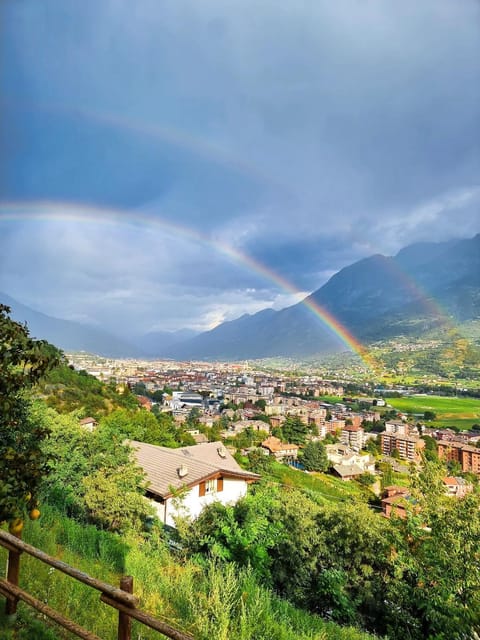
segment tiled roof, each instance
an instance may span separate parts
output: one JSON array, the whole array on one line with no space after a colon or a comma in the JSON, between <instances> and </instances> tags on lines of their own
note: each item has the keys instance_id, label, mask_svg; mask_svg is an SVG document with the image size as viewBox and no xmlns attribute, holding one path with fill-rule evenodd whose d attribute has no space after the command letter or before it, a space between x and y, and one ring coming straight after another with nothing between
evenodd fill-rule
<instances>
[{"instance_id":1,"label":"tiled roof","mask_svg":"<svg viewBox=\"0 0 480 640\"><path fill-rule=\"evenodd\" d=\"M334 465L333 469L334 469L336 473L342 477L344 477L363 474L364 472L359 466L355 464L349 465L344 465L340 464L338 465Z\"/></svg>"},{"instance_id":2,"label":"tiled roof","mask_svg":"<svg viewBox=\"0 0 480 640\"><path fill-rule=\"evenodd\" d=\"M262 446L268 449L272 452L278 452L290 450L295 450L299 449L299 445L288 443L284 443L278 438L274 436L271 436L262 442Z\"/></svg>"},{"instance_id":3,"label":"tiled roof","mask_svg":"<svg viewBox=\"0 0 480 640\"><path fill-rule=\"evenodd\" d=\"M219 474L225 477L235 477L247 480L257 480L261 476L244 471L236 462L221 442L208 443L189 446L177 449L173 449L129 440L129 445L133 448L136 461L145 472L148 484L147 490L165 498L172 495L172 490L193 486L206 479Z\"/></svg>"}]
</instances>

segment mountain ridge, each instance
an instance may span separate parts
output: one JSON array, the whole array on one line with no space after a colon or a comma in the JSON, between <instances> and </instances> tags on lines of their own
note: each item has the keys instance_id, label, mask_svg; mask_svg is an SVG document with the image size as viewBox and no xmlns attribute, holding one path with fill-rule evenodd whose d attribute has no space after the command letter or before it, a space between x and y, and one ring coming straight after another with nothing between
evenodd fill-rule
<instances>
[{"instance_id":1,"label":"mountain ridge","mask_svg":"<svg viewBox=\"0 0 480 640\"><path fill-rule=\"evenodd\" d=\"M0 302L10 307L12 318L18 322L26 323L32 337L49 341L60 349L71 351L86 351L103 356L118 357L135 357L139 355L139 350L123 339L119 338L100 328L93 327L76 322L57 318L31 308L5 293L0 292Z\"/></svg>"},{"instance_id":2,"label":"mountain ridge","mask_svg":"<svg viewBox=\"0 0 480 640\"><path fill-rule=\"evenodd\" d=\"M307 308L311 302L333 315L356 340L363 341L422 333L451 320L465 321L480 316L480 233L472 238L435 243L417 243L404 248L392 257L376 254L362 259L345 267L335 274L322 286L299 303L276 312L268 320L268 339L256 339L259 335L264 336L267 329L259 320L258 314L251 315L249 321L242 319L242 325L229 322L229 332L233 339L228 349L224 346L220 353L224 359L243 359L276 355L293 357L319 353L327 354L346 350L346 345ZM203 339L204 333L166 352L168 356L174 358L208 359L220 356L214 338L223 332L223 324L208 332L208 343Z\"/></svg>"},{"instance_id":3,"label":"mountain ridge","mask_svg":"<svg viewBox=\"0 0 480 640\"><path fill-rule=\"evenodd\" d=\"M334 317L355 340L366 342L402 335L416 335L449 322L462 322L480 317L480 233L471 239L416 243L403 248L393 257L375 254L348 265L333 275L325 284L298 303L277 311L269 308L222 323L213 329L193 336L189 329L172 332L156 331L123 339L98 328L52 317L32 309L1 292L0 301L12 307L14 319L27 323L33 336L49 340L64 350L82 350L113 357L162 357L180 360L191 359L236 360L278 356L296 357L317 354L331 354L346 350L349 346L325 319L322 323L311 307L323 309Z\"/></svg>"}]
</instances>

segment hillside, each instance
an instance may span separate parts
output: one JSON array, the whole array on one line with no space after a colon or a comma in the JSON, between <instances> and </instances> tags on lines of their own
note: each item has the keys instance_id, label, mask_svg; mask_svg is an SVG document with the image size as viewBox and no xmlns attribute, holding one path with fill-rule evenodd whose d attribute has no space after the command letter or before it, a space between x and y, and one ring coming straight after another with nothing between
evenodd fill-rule
<instances>
[{"instance_id":1,"label":"hillside","mask_svg":"<svg viewBox=\"0 0 480 640\"><path fill-rule=\"evenodd\" d=\"M112 357L133 357L142 354L140 349L100 328L93 327L74 322L53 317L32 309L4 293L0 292L0 302L10 307L12 311L12 318L19 322L27 324L30 333L34 338L47 340L61 349L71 351L84 351Z\"/></svg>"},{"instance_id":2,"label":"hillside","mask_svg":"<svg viewBox=\"0 0 480 640\"><path fill-rule=\"evenodd\" d=\"M48 507L41 522L27 524L24 538L30 543L97 578L117 586L121 575L127 573L134 577L134 592L140 599L140 606L177 628L193 633L197 640L224 640L228 638L239 640L317 640L369 640L375 637L352 627L343 627L297 608L262 587L250 570L223 566L209 559L203 567L193 562L179 563L169 552L165 544L156 535L149 539L137 540L129 536L127 540L76 522ZM113 610L100 603L97 592L36 561L26 561L21 570L23 588L33 592L50 605L106 640L116 638L116 616ZM58 640L65 637L58 627L38 619L21 603L16 629L8 630L5 619L0 616L0 636L5 639ZM157 640L160 634L134 622L134 627L144 640ZM5 567L6 553L0 546L0 566Z\"/></svg>"},{"instance_id":3,"label":"hillside","mask_svg":"<svg viewBox=\"0 0 480 640\"><path fill-rule=\"evenodd\" d=\"M68 413L74 411L79 411L85 416L97 418L114 410L122 408L134 410L138 408L138 403L127 387L122 393L117 391L115 383L111 384L104 384L99 380L83 371L78 372L63 364L48 373L44 379L37 385L35 393L44 399L47 405L62 413Z\"/></svg>"}]
</instances>

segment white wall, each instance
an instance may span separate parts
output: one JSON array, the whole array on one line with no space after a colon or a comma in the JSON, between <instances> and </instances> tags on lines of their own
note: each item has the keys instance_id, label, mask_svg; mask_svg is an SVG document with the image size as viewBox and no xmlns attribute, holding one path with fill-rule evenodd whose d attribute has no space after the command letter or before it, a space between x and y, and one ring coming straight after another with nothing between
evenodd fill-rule
<instances>
[{"instance_id":1,"label":"white wall","mask_svg":"<svg viewBox=\"0 0 480 640\"><path fill-rule=\"evenodd\" d=\"M233 504L246 495L248 485L243 479L234 479L224 478L223 483L223 490L219 492L215 491L199 497L199 484L191 489L181 498L169 498L166 502L166 506L155 501L151 501L157 512L160 521L170 526L175 527L175 523L174 518L177 516L195 518L199 515L204 507L216 501L226 505Z\"/></svg>"}]
</instances>

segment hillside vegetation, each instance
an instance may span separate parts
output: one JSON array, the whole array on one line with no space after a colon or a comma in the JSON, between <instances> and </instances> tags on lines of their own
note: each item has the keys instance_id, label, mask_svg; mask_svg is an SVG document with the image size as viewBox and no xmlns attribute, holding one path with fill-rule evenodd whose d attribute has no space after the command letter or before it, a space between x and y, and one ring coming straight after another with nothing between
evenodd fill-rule
<instances>
[{"instance_id":1,"label":"hillside vegetation","mask_svg":"<svg viewBox=\"0 0 480 640\"><path fill-rule=\"evenodd\" d=\"M366 640L373 637L352 628L344 628L296 608L260 585L252 569L221 565L212 558L202 565L192 561L178 562L156 532L145 540L129 535L121 541L117 536L99 531L91 526L77 524L51 508L45 508L42 523L28 523L24 538L32 544L93 576L116 585L122 573L134 576L134 593L140 597L140 606L176 627L192 633L197 640L345 640ZM116 636L116 611L100 603L97 592L48 567L29 557L22 557L22 587L106 640L114 640ZM16 635L11 638L45 640L66 638L67 634L61 630L38 625L22 606ZM158 640L159 634L133 621L133 637L145 640ZM5 566L6 552L0 552L1 566ZM4 627L1 638L8 638L8 629Z\"/></svg>"},{"instance_id":2,"label":"hillside vegetation","mask_svg":"<svg viewBox=\"0 0 480 640\"><path fill-rule=\"evenodd\" d=\"M117 584L120 572L133 574L144 608L193 633L198 640L318 640L367 638L361 629L395 640L462 640L480 630L480 567L477 561L480 532L480 495L477 482L473 492L461 501L445 497L442 481L448 470L434 455L412 477L406 519L386 519L368 506L368 491L353 484L349 488L320 474L310 475L267 462L264 480L251 487L249 494L234 505L210 504L195 521L178 518L172 548L166 532L157 521L151 528L153 510L143 496L145 489L143 474L135 465L126 438L174 447L185 443L183 428L176 428L171 417L121 405L117 392L61 366L29 396L25 390L56 364L58 357L47 344L29 341L25 329L10 322L0 312L0 326L10 338L1 342L0 381L4 388L0 450L3 473L0 477L2 516L13 532L21 531L26 519L25 539L98 577ZM98 603L98 595L28 558L22 558L22 586L108 640L114 614ZM99 423L93 433L82 428L79 418L87 409L86 399L95 395L97 389L103 404L97 414ZM22 615L23 628L12 630L12 636L42 638L31 617ZM293 417L282 424L283 433L294 433L304 442L305 426ZM42 520L31 524L25 516L38 517L43 512ZM73 390L66 402L64 391ZM150 639L147 631L138 636Z\"/></svg>"},{"instance_id":3,"label":"hillside vegetation","mask_svg":"<svg viewBox=\"0 0 480 640\"><path fill-rule=\"evenodd\" d=\"M118 392L116 382L105 384L84 371L77 372L65 363L49 372L37 386L37 394L44 398L47 404L61 413L68 413L76 410L81 412L84 417L90 417L98 418L103 415L107 415L114 409L123 408L133 410L138 409L138 403L136 399L130 392L128 387L122 388L122 392Z\"/></svg>"}]
</instances>

